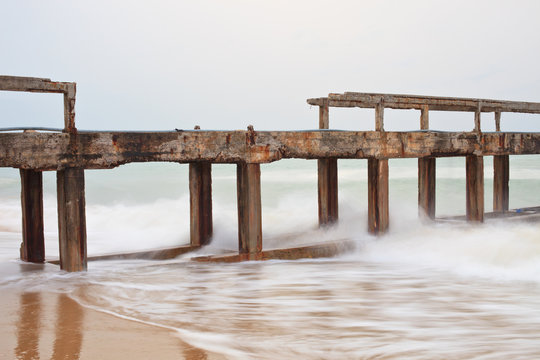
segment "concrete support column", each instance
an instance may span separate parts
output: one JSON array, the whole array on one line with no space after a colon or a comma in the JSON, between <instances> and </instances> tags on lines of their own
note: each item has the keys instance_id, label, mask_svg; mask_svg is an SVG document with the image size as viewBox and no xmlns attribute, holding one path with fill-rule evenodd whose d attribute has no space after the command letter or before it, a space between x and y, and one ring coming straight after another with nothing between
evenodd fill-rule
<instances>
[{"instance_id":1,"label":"concrete support column","mask_svg":"<svg viewBox=\"0 0 540 360\"><path fill-rule=\"evenodd\" d=\"M483 156L469 155L466 158L466 210L467 220L473 222L483 222L484 216L484 189Z\"/></svg>"},{"instance_id":2,"label":"concrete support column","mask_svg":"<svg viewBox=\"0 0 540 360\"><path fill-rule=\"evenodd\" d=\"M20 169L21 185L22 224L23 226L22 231L23 239L20 256L21 260L30 262L41 263L45 261L43 207L43 195L42 172L31 170Z\"/></svg>"},{"instance_id":3,"label":"concrete support column","mask_svg":"<svg viewBox=\"0 0 540 360\"><path fill-rule=\"evenodd\" d=\"M259 259L262 251L262 209L261 205L260 168L260 164L252 163L239 163L237 166L237 188L238 210L238 224L239 250L240 256L245 255L246 259L251 260Z\"/></svg>"},{"instance_id":4,"label":"concrete support column","mask_svg":"<svg viewBox=\"0 0 540 360\"><path fill-rule=\"evenodd\" d=\"M370 158L368 161L368 228L370 233L375 234L382 234L387 231L389 224L388 188L388 159L378 159Z\"/></svg>"},{"instance_id":5,"label":"concrete support column","mask_svg":"<svg viewBox=\"0 0 540 360\"><path fill-rule=\"evenodd\" d=\"M60 261L60 265L61 269L71 272L76 271L83 271L87 270L86 218L85 217L85 197L84 170L76 168L68 168L57 172L58 223L59 229Z\"/></svg>"},{"instance_id":6,"label":"concrete support column","mask_svg":"<svg viewBox=\"0 0 540 360\"><path fill-rule=\"evenodd\" d=\"M319 226L324 226L332 224L338 221L338 186L337 159L333 158L328 158L324 159L318 159L317 163L318 167L318 214ZM327 102L319 107L319 129L329 129L329 107Z\"/></svg>"},{"instance_id":7,"label":"concrete support column","mask_svg":"<svg viewBox=\"0 0 540 360\"><path fill-rule=\"evenodd\" d=\"M327 158L329 159L318 159L318 205L319 213L318 211L319 226L323 226L332 224L338 221L338 186L337 163L337 159Z\"/></svg>"},{"instance_id":8,"label":"concrete support column","mask_svg":"<svg viewBox=\"0 0 540 360\"><path fill-rule=\"evenodd\" d=\"M418 200L420 215L431 219L435 219L436 193L436 158L422 158L418 160Z\"/></svg>"},{"instance_id":9,"label":"concrete support column","mask_svg":"<svg viewBox=\"0 0 540 360\"><path fill-rule=\"evenodd\" d=\"M211 162L201 162L199 163L189 163L189 170L190 207L190 244L193 246L201 246L206 245L210 242L213 232L212 205L212 193Z\"/></svg>"},{"instance_id":10,"label":"concrete support column","mask_svg":"<svg viewBox=\"0 0 540 360\"><path fill-rule=\"evenodd\" d=\"M493 160L494 171L493 194L493 212L507 212L509 209L509 155L496 155Z\"/></svg>"}]
</instances>

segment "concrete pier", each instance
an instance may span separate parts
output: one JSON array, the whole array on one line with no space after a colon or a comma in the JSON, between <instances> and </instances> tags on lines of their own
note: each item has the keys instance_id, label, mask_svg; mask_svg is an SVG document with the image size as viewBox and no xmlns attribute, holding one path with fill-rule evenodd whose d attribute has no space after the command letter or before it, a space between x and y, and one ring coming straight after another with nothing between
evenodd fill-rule
<instances>
[{"instance_id":1,"label":"concrete pier","mask_svg":"<svg viewBox=\"0 0 540 360\"><path fill-rule=\"evenodd\" d=\"M493 212L502 215L509 213L509 155L540 154L540 134L535 132L502 132L500 125L502 113L509 112L540 114L540 103L477 99L365 93L330 94L326 97L307 99L308 104L319 107L319 129L303 131L258 131L250 126L247 131L204 131L199 129L156 132L119 131L115 132L78 130L75 125L75 106L76 84L36 78L0 76L0 90L61 93L64 97L64 128L19 132L28 128L10 128L0 132L0 166L20 169L23 234L20 259L31 262L45 262L43 227L42 171L57 171L57 187L60 254L59 266L66 271L82 271L88 268L84 173L90 169L109 169L132 162L162 161L189 164L190 220L190 244L170 249L143 252L149 258L170 258L207 245L213 236L212 187L212 164L230 164L237 166L238 253L217 258L207 257L198 261L233 261L328 256L351 248L351 243L321 245L269 250L263 249L263 234L261 188L261 164L292 158L317 160L318 225L323 228L339 221L338 190L338 159L368 159L368 229L371 234L382 235L392 226L389 214L389 158L418 158L418 197L419 213L429 219L435 219L436 158L453 156L466 157L466 220L481 223L484 219L484 156L494 156ZM331 107L374 109L374 131L343 131L330 129L329 115ZM433 111L470 112L473 131L443 132L431 130L428 115ZM419 129L412 131L384 131L384 112L386 108L416 110L420 113ZM481 132L483 113L494 113L496 132ZM130 259L138 254L124 254Z\"/></svg>"}]
</instances>

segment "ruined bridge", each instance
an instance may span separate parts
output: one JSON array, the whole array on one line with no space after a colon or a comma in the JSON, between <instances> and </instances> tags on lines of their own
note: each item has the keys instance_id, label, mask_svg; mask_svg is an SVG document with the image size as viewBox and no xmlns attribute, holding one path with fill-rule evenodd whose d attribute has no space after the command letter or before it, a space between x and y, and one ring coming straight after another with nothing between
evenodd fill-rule
<instances>
[{"instance_id":1,"label":"ruined bridge","mask_svg":"<svg viewBox=\"0 0 540 360\"><path fill-rule=\"evenodd\" d=\"M436 157L466 156L466 218L470 221L482 222L484 218L484 183L483 156L494 156L494 213L503 214L508 211L509 155L540 154L540 133L500 132L500 119L503 112L540 114L540 103L401 95L355 93L331 94L327 97L308 99L308 104L319 107L319 130L301 131L255 131L251 126L245 131L176 130L167 132L81 131L75 128L76 83L55 82L48 79L0 76L0 90L61 93L64 97L64 129L10 128L0 132L0 166L20 169L23 222L22 261L45 262L43 224L42 171L57 171L60 267L67 271L81 271L87 268L84 169L108 169L131 162L168 162L189 163L190 219L190 245L145 253L149 256L163 258L176 256L208 244L212 236L211 163L231 163L237 166L238 225L239 254L202 258L198 261L229 261L326 256L343 249L343 244L332 243L291 249L263 250L260 184L260 164L289 158L318 159L318 216L320 226L330 225L338 220L338 182L337 159L368 159L368 229L373 234L383 234L389 226L388 205L388 158L418 158L418 194L420 213L435 220L435 205ZM347 131L329 130L329 107L355 107L375 109L375 131ZM451 111L470 112L474 117L474 130L469 132L442 132L429 130L429 111ZM393 132L384 130L384 108L399 109L414 109L419 111L419 131ZM481 132L481 113L493 113L496 132ZM142 254L127 254L123 257L136 257Z\"/></svg>"}]
</instances>

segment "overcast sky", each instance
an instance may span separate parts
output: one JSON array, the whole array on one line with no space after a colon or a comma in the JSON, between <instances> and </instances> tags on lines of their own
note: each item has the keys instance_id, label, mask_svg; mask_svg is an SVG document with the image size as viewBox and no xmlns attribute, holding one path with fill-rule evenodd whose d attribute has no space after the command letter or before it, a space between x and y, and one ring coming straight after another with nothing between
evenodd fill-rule
<instances>
[{"instance_id":1,"label":"overcast sky","mask_svg":"<svg viewBox=\"0 0 540 360\"><path fill-rule=\"evenodd\" d=\"M80 129L189 129L198 124L204 129L244 129L251 123L258 129L310 129L318 126L318 111L306 104L306 99L343 91L399 93L532 101L540 101L540 1L295 1L267 0L127 1L6 1L0 4L0 74L41 77L77 82L76 126ZM0 97L0 127L32 125L63 127L62 100L60 95L26 94L1 92ZM355 109L331 111L331 128L373 129L372 113ZM432 114L434 127L442 129L459 128L469 130L473 128L472 114L452 114L438 118ZM416 128L418 114L412 111L388 112L388 130ZM540 131L540 116L507 117L503 113L503 129L513 130L528 129Z\"/></svg>"}]
</instances>

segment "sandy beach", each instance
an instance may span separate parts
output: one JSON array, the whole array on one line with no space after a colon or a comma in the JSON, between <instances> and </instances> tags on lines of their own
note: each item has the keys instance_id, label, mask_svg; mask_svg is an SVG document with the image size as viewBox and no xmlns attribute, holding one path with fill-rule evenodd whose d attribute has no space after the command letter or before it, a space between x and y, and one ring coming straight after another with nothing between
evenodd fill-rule
<instances>
[{"instance_id":1,"label":"sandy beach","mask_svg":"<svg viewBox=\"0 0 540 360\"><path fill-rule=\"evenodd\" d=\"M36 292L25 292L15 289L9 289L0 293L0 327L2 334L0 338L0 358L5 359L149 359L219 359L219 357L193 347L181 341L176 335L174 331L129 320L81 306L66 294L40 291Z\"/></svg>"}]
</instances>

